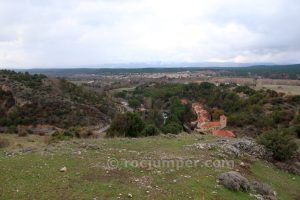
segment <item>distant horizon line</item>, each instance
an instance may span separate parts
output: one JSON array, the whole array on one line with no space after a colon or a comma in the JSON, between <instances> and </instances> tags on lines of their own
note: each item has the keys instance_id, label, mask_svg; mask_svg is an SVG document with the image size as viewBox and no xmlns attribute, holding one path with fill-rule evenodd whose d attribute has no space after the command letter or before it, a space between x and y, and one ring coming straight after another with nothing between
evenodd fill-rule
<instances>
[{"instance_id":1,"label":"distant horizon line","mask_svg":"<svg viewBox=\"0 0 300 200\"><path fill-rule=\"evenodd\" d=\"M111 63L95 65L81 65L73 66L69 65L63 66L48 66L42 67L44 66L28 67L6 67L2 68L0 65L0 69L23 70L46 69L106 69L104 68L111 69L131 69L154 68L208 68L212 68L235 67L248 67L262 65L268 66L269 65L295 65L300 64L300 62L298 63L270 63L266 62L248 63L224 62L161 62L157 61L159 62L137 62ZM172 66L166 66L168 65L174 65Z\"/></svg>"}]
</instances>

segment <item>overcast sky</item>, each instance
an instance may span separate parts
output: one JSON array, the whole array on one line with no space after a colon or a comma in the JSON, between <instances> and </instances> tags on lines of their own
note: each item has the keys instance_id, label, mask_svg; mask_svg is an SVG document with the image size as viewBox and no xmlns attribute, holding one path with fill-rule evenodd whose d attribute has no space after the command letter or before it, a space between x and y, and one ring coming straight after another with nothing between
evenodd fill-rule
<instances>
[{"instance_id":1,"label":"overcast sky","mask_svg":"<svg viewBox=\"0 0 300 200\"><path fill-rule=\"evenodd\" d=\"M0 67L47 67L93 65L109 63L138 62L151 62L155 61L170 62L245 62L300 63L300 0L294 0L0 0Z\"/></svg>"}]
</instances>

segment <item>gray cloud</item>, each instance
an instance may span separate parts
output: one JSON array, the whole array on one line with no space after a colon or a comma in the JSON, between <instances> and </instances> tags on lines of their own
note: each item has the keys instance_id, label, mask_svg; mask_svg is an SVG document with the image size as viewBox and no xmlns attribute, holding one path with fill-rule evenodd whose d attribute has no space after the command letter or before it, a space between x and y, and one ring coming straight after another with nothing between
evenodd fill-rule
<instances>
[{"instance_id":1,"label":"gray cloud","mask_svg":"<svg viewBox=\"0 0 300 200\"><path fill-rule=\"evenodd\" d=\"M266 62L285 63L300 62L300 26L297 21L300 17L300 2L296 0L191 0L68 0L61 1L46 0L0 0L0 67L24 67L93 65L106 63L164 61L168 62L185 61L196 61Z\"/></svg>"}]
</instances>

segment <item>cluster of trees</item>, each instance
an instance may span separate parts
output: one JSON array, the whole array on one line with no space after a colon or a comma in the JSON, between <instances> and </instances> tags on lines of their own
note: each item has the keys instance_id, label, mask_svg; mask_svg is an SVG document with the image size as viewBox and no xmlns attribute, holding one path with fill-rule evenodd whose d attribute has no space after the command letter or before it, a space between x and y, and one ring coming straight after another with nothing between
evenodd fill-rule
<instances>
[{"instance_id":1,"label":"cluster of trees","mask_svg":"<svg viewBox=\"0 0 300 200\"><path fill-rule=\"evenodd\" d=\"M205 104L211 112L217 111L216 117L222 113L228 116L228 125L235 127L242 127L251 125L256 128L255 133L259 134L266 130L270 130L279 127L288 127L292 121L297 111L297 106L300 102L300 96L287 97L270 90L261 90L257 91L247 86L239 86L232 84L227 85L223 84L217 86L211 83L205 82L200 84L190 83L192 84L172 84L162 83L152 87L146 86L141 86L137 88L134 94L136 96L144 96L152 98L154 102L153 105L159 109L163 108L172 97L184 98L188 99L192 102L199 101ZM244 94L241 97L240 94Z\"/></svg>"},{"instance_id":2,"label":"cluster of trees","mask_svg":"<svg viewBox=\"0 0 300 200\"><path fill-rule=\"evenodd\" d=\"M42 83L42 80L47 77L46 76L41 74L36 74L32 75L27 72L23 73L21 72L17 72L10 70L0 70L0 76L4 77L5 78L9 78L9 79L17 81L25 85L26 86L34 89L40 87Z\"/></svg>"},{"instance_id":3,"label":"cluster of trees","mask_svg":"<svg viewBox=\"0 0 300 200\"><path fill-rule=\"evenodd\" d=\"M113 121L109 130L108 131L107 136L112 137L132 137L151 136L157 135L159 134L159 130L155 127L155 125L150 124L146 124L141 118L138 113L133 113L128 112L124 113L121 113L117 115Z\"/></svg>"},{"instance_id":4,"label":"cluster of trees","mask_svg":"<svg viewBox=\"0 0 300 200\"><path fill-rule=\"evenodd\" d=\"M151 136L159 134L161 132L166 134L169 133L176 134L180 133L183 129L183 124L195 119L195 115L192 110L190 104L185 105L180 102L180 99L173 97L168 102L168 109L169 111L166 119L164 119L160 110L156 109L151 109L146 112L148 112L147 117L142 119L139 112L132 113L118 114L113 121L110 128L108 132L108 136L114 137L115 136L128 137Z\"/></svg>"},{"instance_id":5,"label":"cluster of trees","mask_svg":"<svg viewBox=\"0 0 300 200\"><path fill-rule=\"evenodd\" d=\"M11 91L4 91L0 88L0 126L11 127L11 130L15 130L18 125L50 124L59 127L64 128L77 125L95 125L99 123L99 121L108 121L109 116L113 116L116 110L112 101L107 100L108 96L91 91L83 87L74 84L63 79L59 79L55 80L46 78L44 75L32 75L28 73L19 73L7 70L0 70L0 81L9 87ZM19 99L26 103L21 106L15 103L16 99ZM60 84L53 84L53 82L58 83Z\"/></svg>"},{"instance_id":6,"label":"cluster of trees","mask_svg":"<svg viewBox=\"0 0 300 200\"><path fill-rule=\"evenodd\" d=\"M18 110L14 110L16 111L9 113L6 117L6 115L1 116L0 119L0 125L3 126L15 126L19 124L23 124L24 121L23 121L22 117L19 112Z\"/></svg>"},{"instance_id":7,"label":"cluster of trees","mask_svg":"<svg viewBox=\"0 0 300 200\"><path fill-rule=\"evenodd\" d=\"M170 99L170 105L169 107L170 113L166 121L166 122L161 129L163 133L169 133L176 134L180 133L183 129L183 124L188 123L194 119L195 119L195 116L193 112L190 104L185 104L187 105L182 104L178 98L174 97Z\"/></svg>"},{"instance_id":8,"label":"cluster of trees","mask_svg":"<svg viewBox=\"0 0 300 200\"><path fill-rule=\"evenodd\" d=\"M85 89L83 86L79 86L66 80L67 79L60 79L60 85L63 92L65 92L65 94L69 94L66 96L69 96L73 101L81 103L86 103L97 104L103 99L101 94L98 93L90 90Z\"/></svg>"},{"instance_id":9,"label":"cluster of trees","mask_svg":"<svg viewBox=\"0 0 300 200\"><path fill-rule=\"evenodd\" d=\"M260 76L265 78L280 79L299 79L300 77L300 66L299 64L296 64L292 65L275 65L261 66L243 67L229 68L231 67L225 68L224 67L220 73L222 75L226 75L230 74L230 76L245 77L251 77Z\"/></svg>"}]
</instances>

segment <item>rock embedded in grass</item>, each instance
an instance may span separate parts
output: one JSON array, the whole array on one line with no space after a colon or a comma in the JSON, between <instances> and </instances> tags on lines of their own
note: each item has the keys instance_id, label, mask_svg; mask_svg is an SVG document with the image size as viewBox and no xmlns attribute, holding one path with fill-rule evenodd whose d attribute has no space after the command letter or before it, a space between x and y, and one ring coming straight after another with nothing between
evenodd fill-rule
<instances>
[{"instance_id":1,"label":"rock embedded in grass","mask_svg":"<svg viewBox=\"0 0 300 200\"><path fill-rule=\"evenodd\" d=\"M66 167L62 167L60 170L60 172L66 172L67 170L67 168Z\"/></svg>"},{"instance_id":2,"label":"rock embedded in grass","mask_svg":"<svg viewBox=\"0 0 300 200\"><path fill-rule=\"evenodd\" d=\"M133 195L130 193L128 193L128 197L131 198L133 198Z\"/></svg>"},{"instance_id":3,"label":"rock embedded in grass","mask_svg":"<svg viewBox=\"0 0 300 200\"><path fill-rule=\"evenodd\" d=\"M223 173L218 177L219 181L220 184L225 186L227 188L234 191L243 191L247 192L250 188L250 184L248 180L243 176L239 173L234 171L230 171L230 172Z\"/></svg>"},{"instance_id":4,"label":"rock embedded in grass","mask_svg":"<svg viewBox=\"0 0 300 200\"><path fill-rule=\"evenodd\" d=\"M221 139L207 143L196 143L192 145L187 145L188 148L196 149L201 150L208 150L217 149L219 154L220 153L224 153L230 156L241 157L246 155L250 155L254 158L266 158L270 157L270 152L267 151L263 146L258 144L254 141L250 139L243 138L241 139L237 139L231 140L225 139Z\"/></svg>"},{"instance_id":5,"label":"rock embedded in grass","mask_svg":"<svg viewBox=\"0 0 300 200\"><path fill-rule=\"evenodd\" d=\"M265 197L267 198L265 199L270 199L274 200L277 199L276 194L276 193L272 187L267 184L258 182L257 181L253 181L251 184L251 188L257 193L264 196Z\"/></svg>"}]
</instances>

